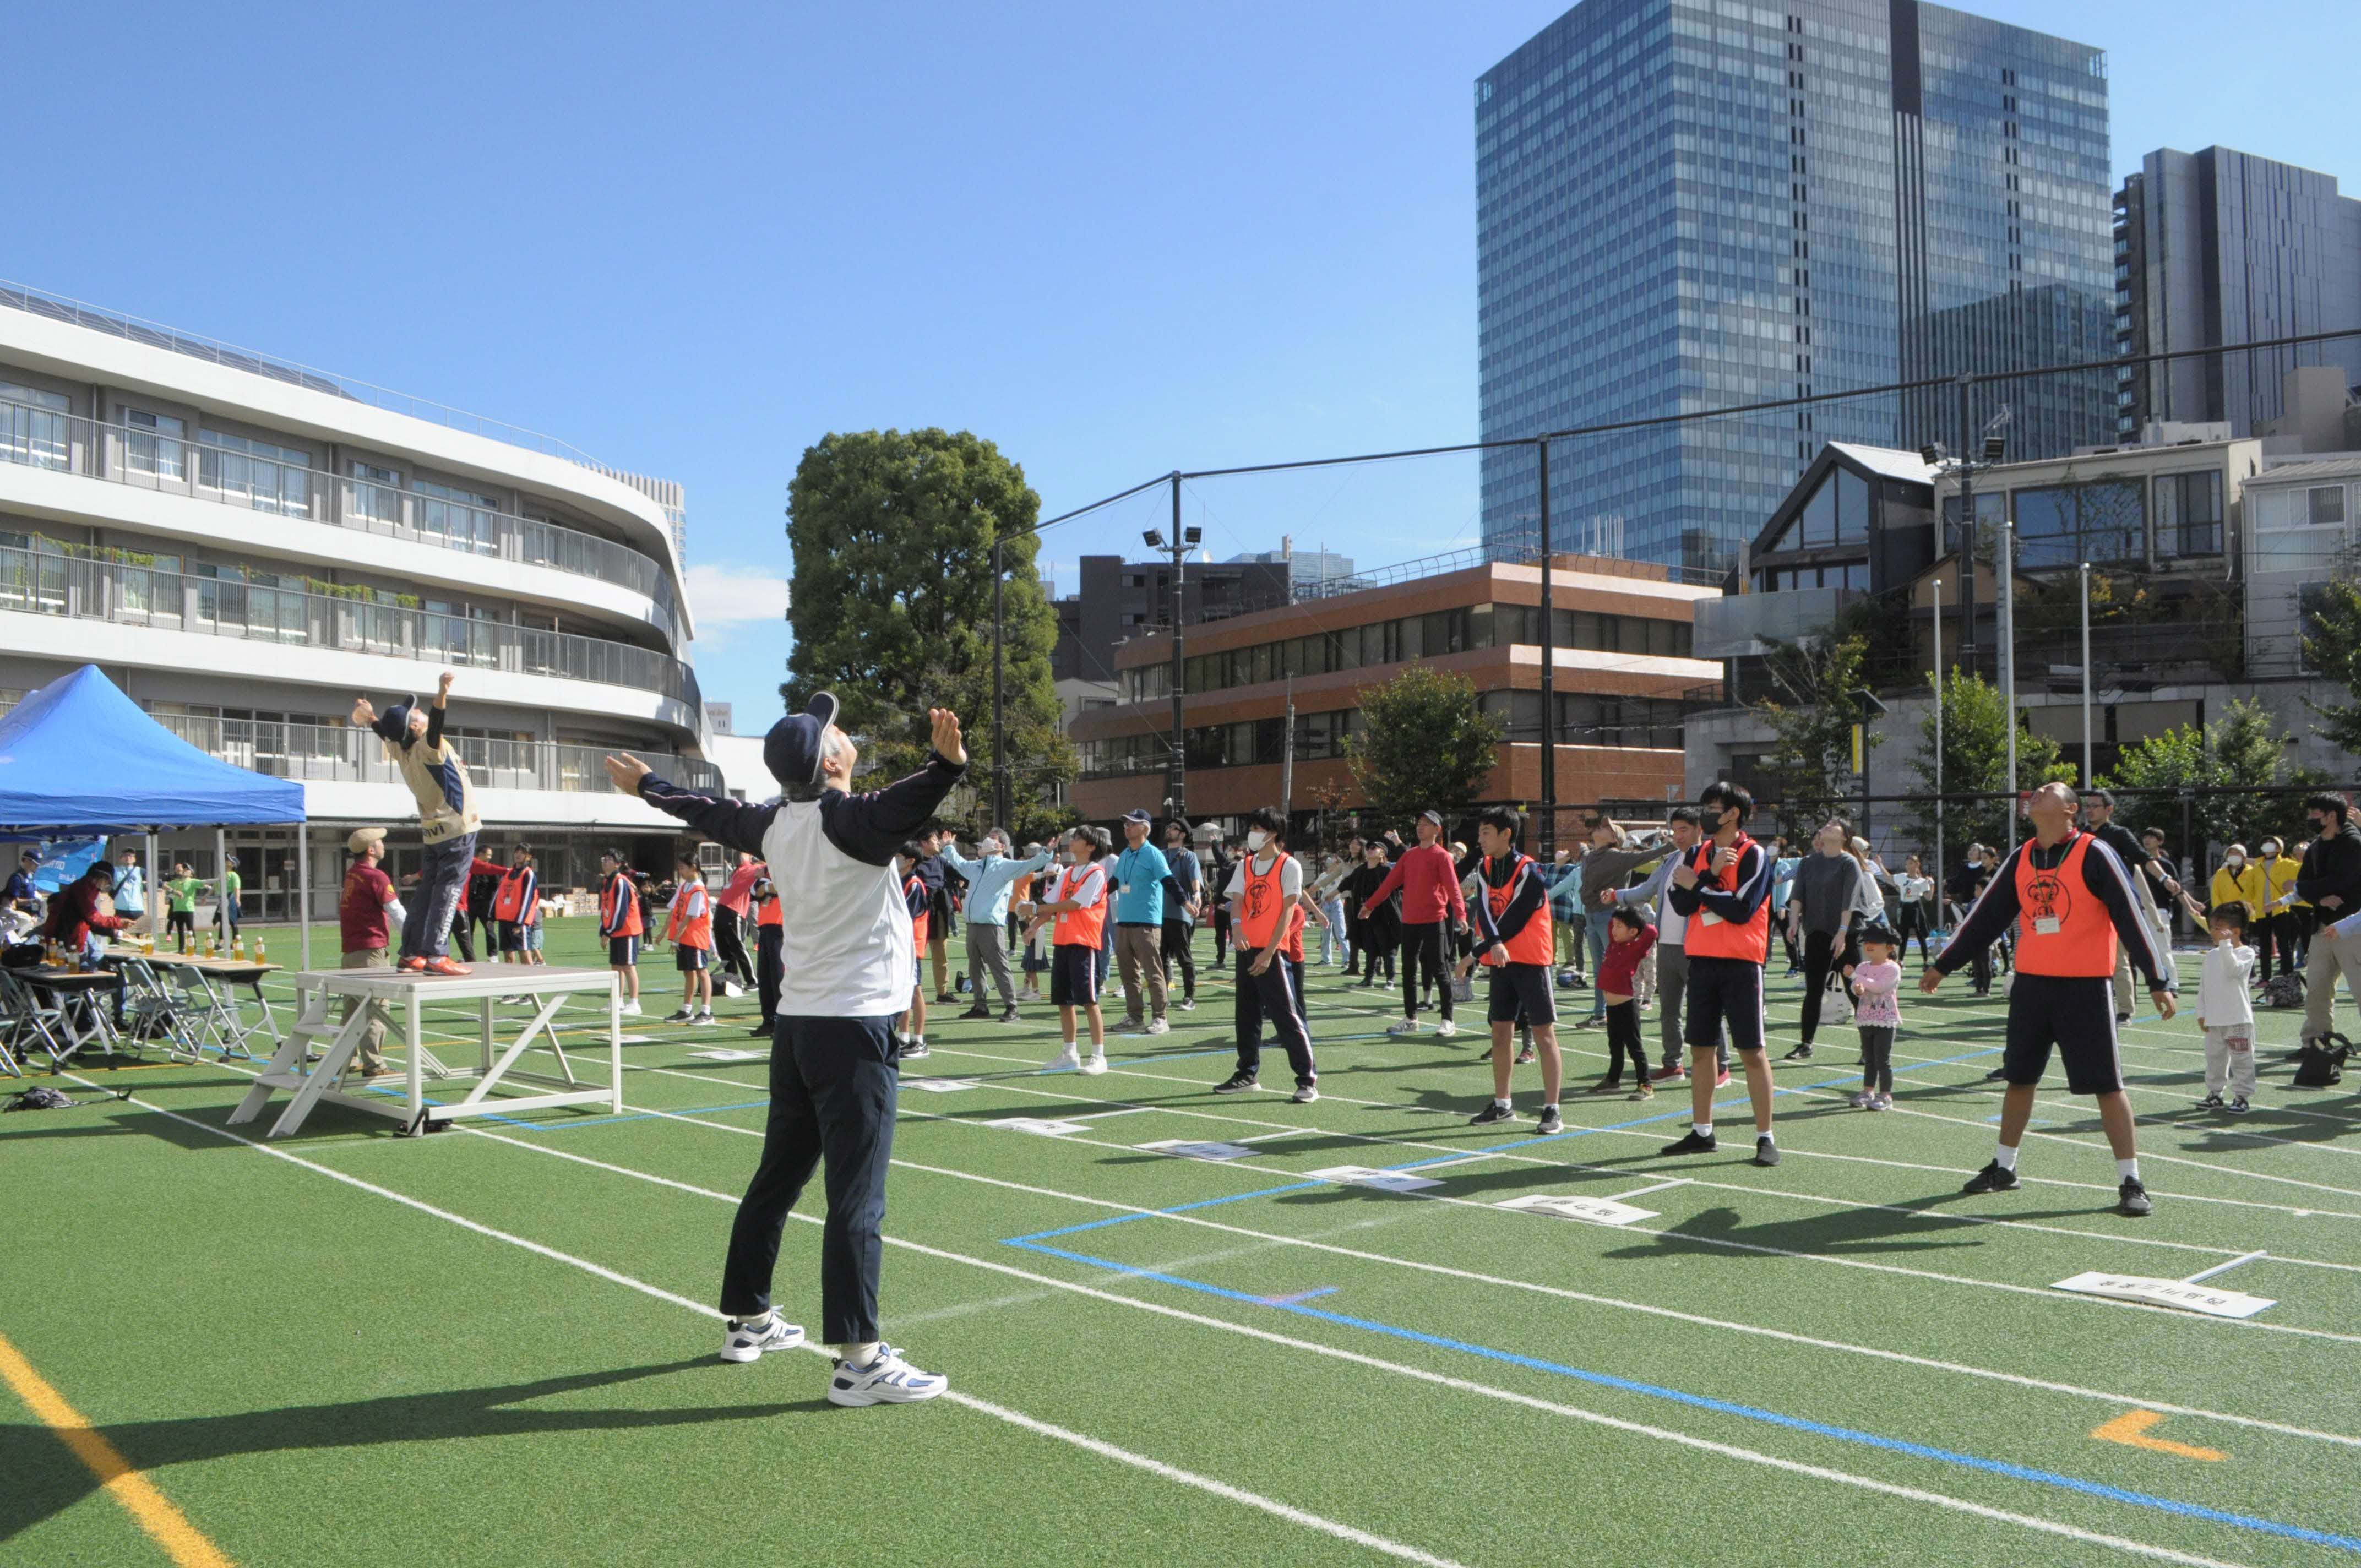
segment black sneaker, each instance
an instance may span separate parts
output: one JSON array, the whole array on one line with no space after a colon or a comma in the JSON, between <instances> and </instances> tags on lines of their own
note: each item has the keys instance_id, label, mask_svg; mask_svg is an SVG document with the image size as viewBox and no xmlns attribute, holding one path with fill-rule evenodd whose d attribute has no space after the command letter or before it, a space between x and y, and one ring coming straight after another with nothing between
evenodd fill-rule
<instances>
[{"instance_id":1,"label":"black sneaker","mask_svg":"<svg viewBox=\"0 0 2361 1568\"><path fill-rule=\"evenodd\" d=\"M2197 1108L2202 1110L2222 1110L2225 1102L2222 1094L2218 1092L2210 1092L2197 1102Z\"/></svg>"},{"instance_id":2,"label":"black sneaker","mask_svg":"<svg viewBox=\"0 0 2361 1568\"><path fill-rule=\"evenodd\" d=\"M1494 1101L1488 1104L1482 1112L1469 1119L1469 1125L1486 1125L1515 1121L1516 1117L1512 1108Z\"/></svg>"},{"instance_id":3,"label":"black sneaker","mask_svg":"<svg viewBox=\"0 0 2361 1568\"><path fill-rule=\"evenodd\" d=\"M2015 1190L2020 1186L2016 1172L1993 1161L1987 1164L1964 1185L1962 1192L1971 1195Z\"/></svg>"},{"instance_id":4,"label":"black sneaker","mask_svg":"<svg viewBox=\"0 0 2361 1568\"><path fill-rule=\"evenodd\" d=\"M901 1059L909 1060L923 1058L930 1055L930 1048L922 1038L905 1044L899 1053Z\"/></svg>"},{"instance_id":5,"label":"black sneaker","mask_svg":"<svg viewBox=\"0 0 2361 1568\"><path fill-rule=\"evenodd\" d=\"M748 1034L752 1036L769 1036L774 1033L774 1026L768 1023L762 1023L749 1029Z\"/></svg>"},{"instance_id":6,"label":"black sneaker","mask_svg":"<svg viewBox=\"0 0 2361 1568\"><path fill-rule=\"evenodd\" d=\"M1778 1166L1781 1158L1780 1152L1773 1139L1768 1135L1758 1136L1753 1163L1759 1167L1771 1168Z\"/></svg>"},{"instance_id":7,"label":"black sneaker","mask_svg":"<svg viewBox=\"0 0 2361 1568\"><path fill-rule=\"evenodd\" d=\"M1564 1131L1565 1125L1559 1107L1554 1104L1543 1106L1536 1130L1537 1134L1543 1136L1554 1135Z\"/></svg>"},{"instance_id":8,"label":"black sneaker","mask_svg":"<svg viewBox=\"0 0 2361 1568\"><path fill-rule=\"evenodd\" d=\"M996 1022L1003 1025L1017 1024L1021 1021L1017 1009L1014 1005L1010 1005L998 1014Z\"/></svg>"},{"instance_id":9,"label":"black sneaker","mask_svg":"<svg viewBox=\"0 0 2361 1568\"><path fill-rule=\"evenodd\" d=\"M984 1004L978 1002L957 1015L963 1020L983 1020L991 1016L989 1010Z\"/></svg>"},{"instance_id":10,"label":"black sneaker","mask_svg":"<svg viewBox=\"0 0 2361 1568\"><path fill-rule=\"evenodd\" d=\"M1663 1147L1661 1153L1665 1156L1712 1154L1718 1151L1717 1138L1709 1135L1699 1135L1693 1126L1682 1138Z\"/></svg>"},{"instance_id":11,"label":"black sneaker","mask_svg":"<svg viewBox=\"0 0 2361 1568\"><path fill-rule=\"evenodd\" d=\"M1213 1092L1221 1094L1232 1094L1258 1089L1258 1080L1256 1074L1240 1071L1213 1088Z\"/></svg>"},{"instance_id":12,"label":"black sneaker","mask_svg":"<svg viewBox=\"0 0 2361 1568\"><path fill-rule=\"evenodd\" d=\"M2006 1070L2004 1065L1989 1070L1984 1076L1984 1081L2005 1081Z\"/></svg>"},{"instance_id":13,"label":"black sneaker","mask_svg":"<svg viewBox=\"0 0 2361 1568\"><path fill-rule=\"evenodd\" d=\"M2127 1178L2120 1183L2117 1212L2127 1217L2147 1217L2152 1212L2152 1203L2142 1182L2137 1178Z\"/></svg>"},{"instance_id":14,"label":"black sneaker","mask_svg":"<svg viewBox=\"0 0 2361 1568\"><path fill-rule=\"evenodd\" d=\"M1814 1053L1814 1047L1806 1043L1793 1048L1780 1058L1784 1061L1801 1062L1810 1060Z\"/></svg>"}]
</instances>

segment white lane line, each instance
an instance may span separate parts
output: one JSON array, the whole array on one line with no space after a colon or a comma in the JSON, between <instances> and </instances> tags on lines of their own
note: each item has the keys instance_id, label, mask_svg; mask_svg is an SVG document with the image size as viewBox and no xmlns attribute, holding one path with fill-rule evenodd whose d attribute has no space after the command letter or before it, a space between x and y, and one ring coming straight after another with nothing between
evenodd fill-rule
<instances>
[{"instance_id":1,"label":"white lane line","mask_svg":"<svg viewBox=\"0 0 2361 1568\"><path fill-rule=\"evenodd\" d=\"M1293 1524L1427 1568L1465 1568L1454 1561L1182 1468L951 1388L939 1397L962 1408L1175 1483L1255 1509ZM712 1320L727 1321L719 1310L573 1255L472 1220L399 1192L134 1097L129 1103L431 1216ZM733 1198L659 1178L663 1185L734 1203ZM2169 1560L2197 1564L2211 1561L2175 1554ZM2075 1538L2104 1542L2113 1539L2074 1531ZM2036 1526L2064 1533L2071 1528L2038 1521ZM827 1348L807 1343L804 1348L826 1356ZM67 1074L92 1088L99 1086L77 1075ZM2162 1550L2131 1545L2152 1555ZM822 1224L813 1216L798 1214L796 1218ZM1055 1284L1043 1276L1032 1282Z\"/></svg>"}]
</instances>

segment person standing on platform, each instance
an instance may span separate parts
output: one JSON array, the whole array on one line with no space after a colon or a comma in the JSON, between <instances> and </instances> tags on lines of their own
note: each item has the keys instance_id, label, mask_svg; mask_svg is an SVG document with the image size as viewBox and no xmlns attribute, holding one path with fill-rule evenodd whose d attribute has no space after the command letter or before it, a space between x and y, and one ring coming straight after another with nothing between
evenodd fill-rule
<instances>
[{"instance_id":1,"label":"person standing on platform","mask_svg":"<svg viewBox=\"0 0 2361 1568\"><path fill-rule=\"evenodd\" d=\"M2160 1018L2169 1020L2176 1011L2172 962L2136 893L2137 876L2098 835L2074 828L2075 793L2064 784L2048 784L2033 792L2029 808L2035 837L2012 850L1950 942L1919 981L1921 992L1934 995L1943 979L2016 922L2015 979L2009 990L2001 1129L1994 1157L1964 1186L1970 1195L2015 1190L2018 1151L2053 1049L2062 1057L2070 1093L2092 1096L2119 1173L2117 1212L2135 1218L2149 1214L2153 1204L2139 1177L2132 1112L2121 1079L2113 981L2121 948L2146 980Z\"/></svg>"},{"instance_id":2,"label":"person standing on platform","mask_svg":"<svg viewBox=\"0 0 2361 1568\"><path fill-rule=\"evenodd\" d=\"M415 899L409 904L401 938L399 968L406 971L463 976L469 970L447 957L448 933L474 855L478 822L467 768L442 733L454 673L443 672L430 709L423 713L409 697L379 716L367 697L357 698L350 722L376 731L419 806L423 849Z\"/></svg>"},{"instance_id":3,"label":"person standing on platform","mask_svg":"<svg viewBox=\"0 0 2361 1568\"><path fill-rule=\"evenodd\" d=\"M756 981L754 966L745 948L743 933L752 924L752 888L765 872L755 857L741 852L721 889L713 898L715 952L721 978L734 981L741 990L753 988Z\"/></svg>"},{"instance_id":4,"label":"person standing on platform","mask_svg":"<svg viewBox=\"0 0 2361 1568\"><path fill-rule=\"evenodd\" d=\"M1378 905L1400 891L1403 1016L1388 1025L1387 1033L1397 1036L1417 1032L1422 974L1438 992L1436 1036L1448 1038L1456 1033L1449 958L1451 929L1466 925L1469 913L1451 851L1440 842L1444 823L1441 812L1428 808L1415 823L1416 845L1407 850L1360 903L1364 923L1375 917Z\"/></svg>"},{"instance_id":5,"label":"person standing on platform","mask_svg":"<svg viewBox=\"0 0 2361 1568\"><path fill-rule=\"evenodd\" d=\"M972 1003L960 1016L974 1021L994 1017L987 997L987 978L1000 1000L999 1023L1009 1024L1019 1022L1008 951L1007 925L1013 892L1019 880L1047 870L1052 858L1045 852L1023 860L1010 856L1011 839L1006 828L989 828L981 839L979 859L967 859L947 837L939 850L941 863L965 881L966 952Z\"/></svg>"},{"instance_id":6,"label":"person standing on platform","mask_svg":"<svg viewBox=\"0 0 2361 1568\"><path fill-rule=\"evenodd\" d=\"M708 1027L717 1022L711 1011L712 978L712 939L709 894L693 851L678 856L675 892L668 912L666 938L675 950L676 967L683 978L684 1000L681 1008L664 1021Z\"/></svg>"},{"instance_id":7,"label":"person standing on platform","mask_svg":"<svg viewBox=\"0 0 2361 1568\"><path fill-rule=\"evenodd\" d=\"M1193 1011L1197 972L1191 946L1203 885L1202 867L1187 845L1185 825L1176 819L1168 824L1164 838L1168 872L1164 884L1165 898L1159 944L1159 963L1163 967L1168 997L1170 986L1170 965L1178 962L1184 990L1179 1006L1181 1011ZM1323 935L1323 951L1328 944Z\"/></svg>"},{"instance_id":8,"label":"person standing on platform","mask_svg":"<svg viewBox=\"0 0 2361 1568\"><path fill-rule=\"evenodd\" d=\"M1257 1088L1262 1025L1268 1020L1287 1053L1296 1079L1295 1103L1316 1102L1316 1069L1300 992L1300 959L1291 963L1285 955L1290 946L1300 944L1302 869L1285 849L1285 818L1276 807L1264 806L1249 815L1246 855L1235 862L1224 893L1237 942L1236 1071L1213 1092L1236 1093Z\"/></svg>"},{"instance_id":9,"label":"person standing on platform","mask_svg":"<svg viewBox=\"0 0 2361 1568\"><path fill-rule=\"evenodd\" d=\"M1093 1076L1105 1072L1104 1014L1099 1001L1104 928L1110 916L1106 864L1102 861L1098 840L1088 827L1075 828L1067 840L1066 862L1048 884L1049 896L1021 912L1029 923L1028 938L1047 924L1052 930L1050 1001L1059 1010L1063 1047L1048 1065L1049 1070L1076 1070ZM1087 1019L1093 1050L1086 1058L1079 1051L1078 1012Z\"/></svg>"},{"instance_id":10,"label":"person standing on platform","mask_svg":"<svg viewBox=\"0 0 2361 1568\"><path fill-rule=\"evenodd\" d=\"M1663 1149L1664 1156L1712 1154L1718 1149L1713 1124L1713 1057L1725 1024L1742 1061L1757 1135L1754 1163L1773 1168L1781 1162L1773 1130L1773 1080L1765 1048L1764 970L1769 951L1769 899L1774 865L1769 852L1743 831L1754 807L1752 794L1741 785L1721 782L1708 790L1701 816L1713 823L1712 833L1673 871L1666 906L1686 919L1685 945L1689 966L1686 1035L1689 1047L1693 1124L1689 1133Z\"/></svg>"},{"instance_id":11,"label":"person standing on platform","mask_svg":"<svg viewBox=\"0 0 2361 1568\"><path fill-rule=\"evenodd\" d=\"M767 866L763 876L756 882L751 893L757 937L755 964L761 1019L749 1034L767 1036L774 1032L783 971L782 948L784 917L781 898L775 883L767 875Z\"/></svg>"},{"instance_id":12,"label":"person standing on platform","mask_svg":"<svg viewBox=\"0 0 2361 1568\"><path fill-rule=\"evenodd\" d=\"M609 848L600 855L601 880L598 891L598 936L606 946L608 964L615 971L620 991L621 1017L639 1017L642 1014L637 965L640 943L645 928L641 896L621 850Z\"/></svg>"},{"instance_id":13,"label":"person standing on platform","mask_svg":"<svg viewBox=\"0 0 2361 1568\"><path fill-rule=\"evenodd\" d=\"M1121 1033L1159 1035L1169 1032L1169 995L1160 958L1167 882L1170 869L1161 850L1149 841L1153 820L1145 809L1134 808L1122 820L1126 847L1116 856L1114 873L1116 953L1125 993L1126 1015Z\"/></svg>"},{"instance_id":14,"label":"person standing on platform","mask_svg":"<svg viewBox=\"0 0 2361 1568\"><path fill-rule=\"evenodd\" d=\"M720 1305L728 1317L722 1359L743 1363L802 1343L803 1331L777 1315L770 1293L785 1220L817 1167L825 1162L828 1202L821 1245L823 1331L838 1355L826 1397L834 1404L855 1407L931 1398L949 1387L947 1377L917 1370L879 1337L878 1284L899 1070L890 1019L906 1007L917 977L911 925L893 861L966 773L967 757L957 717L947 708L929 711L932 751L924 769L875 794L848 794L859 751L835 722L839 704L824 692L774 725L764 740L764 762L784 794L768 805L720 800L678 789L631 756L609 759L616 786L677 817L722 846L761 855L775 881L798 894L782 926L785 962L763 1156L732 1228Z\"/></svg>"},{"instance_id":15,"label":"person standing on platform","mask_svg":"<svg viewBox=\"0 0 2361 1568\"><path fill-rule=\"evenodd\" d=\"M390 913L399 904L391 880L381 871L385 828L360 828L348 835L347 850L352 861L343 883L339 905L342 951L339 967L348 970L390 970ZM383 1014L372 1012L352 1061L352 1069L365 1078L374 1078L390 1070L382 1052L388 1027ZM344 1001L341 1020L348 1025L357 1007L364 1005L359 998L347 995Z\"/></svg>"}]
</instances>

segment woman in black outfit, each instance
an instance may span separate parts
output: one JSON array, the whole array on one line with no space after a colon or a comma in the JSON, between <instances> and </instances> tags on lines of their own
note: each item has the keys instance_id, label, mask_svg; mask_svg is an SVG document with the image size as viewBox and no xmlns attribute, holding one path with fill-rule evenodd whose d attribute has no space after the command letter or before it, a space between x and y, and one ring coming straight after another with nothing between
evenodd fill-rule
<instances>
[{"instance_id":1,"label":"woman in black outfit","mask_svg":"<svg viewBox=\"0 0 2361 1568\"><path fill-rule=\"evenodd\" d=\"M1361 921L1354 955L1361 969L1361 986L1367 988L1376 985L1381 965L1385 982L1389 988L1395 981L1395 953L1400 940L1398 894ZM1384 843L1372 839L1364 846L1363 862L1344 882L1348 910L1359 910L1382 883L1390 869Z\"/></svg>"},{"instance_id":2,"label":"woman in black outfit","mask_svg":"<svg viewBox=\"0 0 2361 1568\"><path fill-rule=\"evenodd\" d=\"M1207 854L1211 870L1206 884L1213 907L1211 926L1214 948L1213 969L1215 974L1223 973L1230 936L1230 920L1228 904L1224 893L1228 884L1234 862L1222 839L1216 839L1211 842Z\"/></svg>"}]
</instances>

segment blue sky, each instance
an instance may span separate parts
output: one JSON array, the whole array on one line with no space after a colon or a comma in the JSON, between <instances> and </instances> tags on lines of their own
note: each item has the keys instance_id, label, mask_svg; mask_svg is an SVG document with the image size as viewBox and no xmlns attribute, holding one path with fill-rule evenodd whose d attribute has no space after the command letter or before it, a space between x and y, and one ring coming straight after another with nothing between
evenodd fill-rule
<instances>
[{"instance_id":1,"label":"blue sky","mask_svg":"<svg viewBox=\"0 0 2361 1568\"><path fill-rule=\"evenodd\" d=\"M678 478L688 487L700 671L708 695L767 715L785 657L784 487L803 447L831 428L970 426L1018 459L1053 512L1165 470L1472 439L1476 430L1472 79L1565 8L1555 0L1127 6L482 5L421 2L399 6L18 6L0 71L16 135L0 275L550 432L617 466ZM2156 146L2227 145L2328 170L2361 194L2351 103L2361 5L1982 0L1969 8L2109 49L2117 174ZM1476 532L1474 466L1456 457L1191 488L1187 502L1216 557L1293 537L1376 564L1447 549ZM1069 588L1079 554L1133 547L1165 503L1154 496L1049 535L1043 560Z\"/></svg>"}]
</instances>

